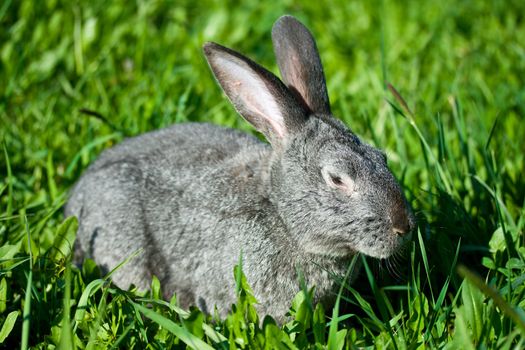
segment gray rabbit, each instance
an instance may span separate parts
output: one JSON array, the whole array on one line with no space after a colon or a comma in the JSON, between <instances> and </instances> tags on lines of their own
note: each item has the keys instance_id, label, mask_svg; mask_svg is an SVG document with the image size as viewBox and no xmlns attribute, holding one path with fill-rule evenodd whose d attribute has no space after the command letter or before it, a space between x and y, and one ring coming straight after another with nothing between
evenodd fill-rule
<instances>
[{"instance_id":1,"label":"gray rabbit","mask_svg":"<svg viewBox=\"0 0 525 350\"><path fill-rule=\"evenodd\" d=\"M217 80L238 112L267 138L267 145L251 135L209 124L193 123L177 125L129 139L103 153L88 169L75 186L66 207L66 216L75 215L79 220L76 256L93 258L100 266L110 269L139 249L140 254L118 271L112 280L124 289L132 283L142 289L147 289L154 274L159 278L167 296L176 293L181 306L197 305L205 312L213 313L215 307L223 317L235 299L233 269L242 251L244 272L260 304L258 308L261 316L268 314L282 320L299 288L297 270L301 270L308 285L316 285L315 300L330 303L337 291L332 273L343 275L352 257L358 252L377 258L388 258L410 239L415 220L400 187L387 167L385 155L362 141L331 114L323 70L314 39L306 27L291 16L283 16L275 24L272 31L273 44L283 82L272 73L237 52L214 43L204 44L204 53Z\"/></svg>"}]
</instances>

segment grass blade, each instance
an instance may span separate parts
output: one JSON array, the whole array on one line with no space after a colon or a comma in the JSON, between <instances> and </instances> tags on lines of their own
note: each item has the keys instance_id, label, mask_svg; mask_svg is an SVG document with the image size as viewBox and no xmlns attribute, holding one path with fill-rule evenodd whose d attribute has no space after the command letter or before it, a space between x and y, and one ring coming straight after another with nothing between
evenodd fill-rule
<instances>
[{"instance_id":1,"label":"grass blade","mask_svg":"<svg viewBox=\"0 0 525 350\"><path fill-rule=\"evenodd\" d=\"M182 341L189 346L194 349L201 350L213 350L213 347L207 344L200 339L196 337L187 330L170 320L163 316L139 304L132 302L132 305L143 314L150 319L166 329L177 337Z\"/></svg>"},{"instance_id":2,"label":"grass blade","mask_svg":"<svg viewBox=\"0 0 525 350\"><path fill-rule=\"evenodd\" d=\"M71 307L71 302L70 304L71 296L71 263L68 258L68 261L66 262L65 281L65 285L63 301L64 308L63 313L61 329L61 335L59 345L59 349L68 350L76 348L72 332L70 315Z\"/></svg>"},{"instance_id":3,"label":"grass blade","mask_svg":"<svg viewBox=\"0 0 525 350\"><path fill-rule=\"evenodd\" d=\"M82 322L88 306L88 299L101 288L102 288L104 284L109 283L103 279L98 279L89 283L85 288L79 300L77 308L75 313L74 320L75 322L74 327L75 331L78 323L78 322Z\"/></svg>"},{"instance_id":4,"label":"grass blade","mask_svg":"<svg viewBox=\"0 0 525 350\"><path fill-rule=\"evenodd\" d=\"M332 350L339 350L338 346L340 339L340 335L338 336L339 311L341 297L345 286L347 282L349 277L354 270L356 265L359 254L356 254L353 258L348 268L344 278L341 284L332 313L332 319L330 322L328 337L327 349Z\"/></svg>"},{"instance_id":5,"label":"grass blade","mask_svg":"<svg viewBox=\"0 0 525 350\"><path fill-rule=\"evenodd\" d=\"M432 285L430 275L430 269L428 261L428 259L425 246L421 235L421 232L418 227L418 240L422 258L429 287L433 304L435 304L435 302Z\"/></svg>"},{"instance_id":6,"label":"grass blade","mask_svg":"<svg viewBox=\"0 0 525 350\"><path fill-rule=\"evenodd\" d=\"M438 178L443 185L446 192L456 194L456 192L451 184L451 180L443 168L440 162L436 159L435 155L419 127L418 126L415 121L415 117L405 101L397 90L389 83L387 86L389 90L393 95L396 100L402 107L403 111L397 108L394 108L395 111L399 113L408 120L410 124L418 136L421 143L422 143L424 152L427 155L431 158L437 172ZM391 107L395 104L390 103Z\"/></svg>"},{"instance_id":7,"label":"grass blade","mask_svg":"<svg viewBox=\"0 0 525 350\"><path fill-rule=\"evenodd\" d=\"M31 317L31 292L32 288L33 268L33 259L31 245L31 239L30 234L29 227L26 216L24 216L26 232L28 241L28 247L30 258L29 260L30 268L29 272L27 276L27 282L24 301L25 302L23 312L22 340L21 343L21 350L25 350L28 349L29 336Z\"/></svg>"},{"instance_id":8,"label":"grass blade","mask_svg":"<svg viewBox=\"0 0 525 350\"><path fill-rule=\"evenodd\" d=\"M83 153L88 152L97 146L105 143L108 141L116 139L122 135L119 133L113 133L108 135L98 138L82 147L82 149L75 154L72 160L66 169L64 176L69 178L72 174Z\"/></svg>"},{"instance_id":9,"label":"grass blade","mask_svg":"<svg viewBox=\"0 0 525 350\"><path fill-rule=\"evenodd\" d=\"M3 145L4 151L4 155L6 164L7 174L7 180L6 178L8 191L7 196L7 206L6 211L3 216L7 217L11 217L13 213L13 184L14 180L12 172L11 165L5 142Z\"/></svg>"},{"instance_id":10,"label":"grass blade","mask_svg":"<svg viewBox=\"0 0 525 350\"><path fill-rule=\"evenodd\" d=\"M455 255L454 260L451 266L451 269L447 278L438 296L437 300L434 304L432 316L428 325L426 329L424 337L425 341L428 341L432 335L432 330L437 319L438 319L439 311L442 310L442 306L449 288L450 282L453 276L454 271L456 267L457 261L459 254L461 245L461 241L459 241L457 246Z\"/></svg>"}]
</instances>

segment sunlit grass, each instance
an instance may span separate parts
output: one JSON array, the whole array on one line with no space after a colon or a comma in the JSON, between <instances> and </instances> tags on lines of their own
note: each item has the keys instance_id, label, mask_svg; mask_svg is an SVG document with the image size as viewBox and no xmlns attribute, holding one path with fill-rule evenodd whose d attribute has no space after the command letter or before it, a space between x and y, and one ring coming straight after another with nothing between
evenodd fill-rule
<instances>
[{"instance_id":1,"label":"sunlit grass","mask_svg":"<svg viewBox=\"0 0 525 350\"><path fill-rule=\"evenodd\" d=\"M185 344L194 348L329 348L485 348L514 349L525 348L525 182L524 172L525 60L525 6L521 1L495 2L455 1L429 2L354 1L318 2L188 2L118 2L8 1L0 3L0 231L0 348L183 348ZM127 137L185 121L204 121L252 131L227 102L214 81L200 49L204 41L215 41L236 49L277 73L269 35L274 20L284 13L295 15L313 31L320 49L334 113L365 140L385 150L392 169L402 183L418 218L418 229L403 255L387 263L358 256L355 261L364 267L355 284L342 283L335 311L311 304L309 285L291 301L290 320L280 327L270 318L260 320L253 307L254 299L239 267L230 276L237 281L238 302L224 321L195 309L181 310L176 299L162 300L162 285L154 278L149 292L124 291L113 286L90 259L81 268L70 265L76 227L74 219L64 221L62 210L69 188L100 152Z\"/></svg>"}]
</instances>

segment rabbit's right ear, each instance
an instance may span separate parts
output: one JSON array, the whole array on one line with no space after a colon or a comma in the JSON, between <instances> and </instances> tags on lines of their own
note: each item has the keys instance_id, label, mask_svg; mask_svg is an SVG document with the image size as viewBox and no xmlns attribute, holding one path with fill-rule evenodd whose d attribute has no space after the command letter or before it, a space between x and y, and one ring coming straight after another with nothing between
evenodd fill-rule
<instances>
[{"instance_id":1,"label":"rabbit's right ear","mask_svg":"<svg viewBox=\"0 0 525 350\"><path fill-rule=\"evenodd\" d=\"M272 39L275 53L282 78L289 88L291 92L295 93L308 107L312 112L331 115L329 101L323 69L315 41L309 30L300 22L292 16L286 15L279 18L274 25L272 31Z\"/></svg>"},{"instance_id":2,"label":"rabbit's right ear","mask_svg":"<svg viewBox=\"0 0 525 350\"><path fill-rule=\"evenodd\" d=\"M203 49L209 64L217 80L238 112L270 141L273 146L281 144L283 139L301 127L307 118L307 113L305 109L290 92L286 86L273 74L244 56L232 50L215 43L210 42L203 45Z\"/></svg>"}]
</instances>

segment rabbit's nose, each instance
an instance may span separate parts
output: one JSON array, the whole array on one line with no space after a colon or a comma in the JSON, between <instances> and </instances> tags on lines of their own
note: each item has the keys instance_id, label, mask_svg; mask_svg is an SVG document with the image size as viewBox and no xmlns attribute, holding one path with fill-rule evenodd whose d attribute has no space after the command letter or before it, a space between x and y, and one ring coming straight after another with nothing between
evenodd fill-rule
<instances>
[{"instance_id":1,"label":"rabbit's nose","mask_svg":"<svg viewBox=\"0 0 525 350\"><path fill-rule=\"evenodd\" d=\"M407 225L407 227L400 228L396 227L393 227L393 232L398 235L401 236L403 236L409 232L410 232Z\"/></svg>"},{"instance_id":2,"label":"rabbit's nose","mask_svg":"<svg viewBox=\"0 0 525 350\"><path fill-rule=\"evenodd\" d=\"M415 225L413 215L404 207L399 208L395 208L391 214L392 229L394 233L400 236L403 236L411 232Z\"/></svg>"}]
</instances>

